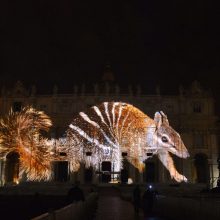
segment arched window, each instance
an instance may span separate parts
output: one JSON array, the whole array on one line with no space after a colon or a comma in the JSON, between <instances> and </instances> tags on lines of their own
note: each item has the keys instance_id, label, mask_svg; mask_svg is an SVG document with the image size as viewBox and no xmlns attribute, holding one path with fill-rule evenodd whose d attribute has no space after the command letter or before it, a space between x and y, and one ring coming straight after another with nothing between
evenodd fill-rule
<instances>
[{"instance_id":1,"label":"arched window","mask_svg":"<svg viewBox=\"0 0 220 220\"><path fill-rule=\"evenodd\" d=\"M17 182L19 179L19 157L20 157L18 153L16 152L9 152L11 153L7 154L6 158L5 173L5 182L7 183L11 182L12 183L17 183Z\"/></svg>"},{"instance_id":2,"label":"arched window","mask_svg":"<svg viewBox=\"0 0 220 220\"><path fill-rule=\"evenodd\" d=\"M193 112L196 113L201 113L202 112L202 108L201 103L196 102L196 103L193 104Z\"/></svg>"}]
</instances>

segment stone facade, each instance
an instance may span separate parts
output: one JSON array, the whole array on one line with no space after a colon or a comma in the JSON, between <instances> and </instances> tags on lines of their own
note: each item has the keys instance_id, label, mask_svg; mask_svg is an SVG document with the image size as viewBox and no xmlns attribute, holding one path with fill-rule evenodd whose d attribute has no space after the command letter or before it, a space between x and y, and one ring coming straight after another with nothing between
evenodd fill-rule
<instances>
[{"instance_id":1,"label":"stone facade","mask_svg":"<svg viewBox=\"0 0 220 220\"><path fill-rule=\"evenodd\" d=\"M72 94L59 94L59 88L55 85L51 94L44 95L38 94L36 86L32 86L31 90L26 89L21 82L17 82L13 88L2 88L0 99L0 116L8 113L9 109L19 110L22 106L31 105L37 109L45 111L51 118L54 125L49 134L50 137L61 137L67 128L75 114L91 106L96 105L104 101L121 101L129 103L139 108L152 118L157 110L161 110L167 114L171 126L180 133L184 142L190 153L190 158L185 160L184 159L174 158L178 170L188 178L189 182L194 183L199 182L208 184L212 187L216 185L218 175L217 160L219 149L217 135L217 118L215 111L214 100L210 93L203 90L198 82L193 82L190 88L186 89L180 86L178 95L161 95L159 86L156 87L155 94L151 95L142 93L140 85L135 88L128 86L128 90L122 92L120 87L114 83L113 78L109 72L105 77L102 84L95 84L92 92L88 93L84 84L80 86L74 85ZM143 175L140 175L135 168L126 163L126 154L125 157L125 166L128 172L128 177L132 177L133 181L138 182L171 182L169 174L156 157L150 159L146 161L147 167ZM81 168L78 174L72 175L71 179L78 175L78 177L83 183L85 170ZM100 181L97 174L92 177L94 182ZM1 165L1 176L4 171Z\"/></svg>"}]
</instances>

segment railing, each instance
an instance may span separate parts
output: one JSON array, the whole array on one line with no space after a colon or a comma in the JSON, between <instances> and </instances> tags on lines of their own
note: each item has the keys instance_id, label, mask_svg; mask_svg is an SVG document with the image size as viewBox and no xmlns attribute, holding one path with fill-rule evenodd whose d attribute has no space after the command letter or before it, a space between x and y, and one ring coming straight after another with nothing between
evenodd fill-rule
<instances>
[{"instance_id":1,"label":"railing","mask_svg":"<svg viewBox=\"0 0 220 220\"><path fill-rule=\"evenodd\" d=\"M98 195L97 193L92 193L90 194L89 194L84 202L81 202L73 203L62 208L57 210L52 211L52 209L50 212L46 213L34 218L31 219L34 220L80 220L88 220L93 219L95 212L97 207Z\"/></svg>"}]
</instances>

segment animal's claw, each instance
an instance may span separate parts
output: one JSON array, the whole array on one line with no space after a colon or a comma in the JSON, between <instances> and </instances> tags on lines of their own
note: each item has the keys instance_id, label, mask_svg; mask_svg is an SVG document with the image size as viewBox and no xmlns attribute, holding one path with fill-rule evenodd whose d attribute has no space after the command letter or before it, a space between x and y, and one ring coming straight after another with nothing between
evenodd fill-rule
<instances>
[{"instance_id":1,"label":"animal's claw","mask_svg":"<svg viewBox=\"0 0 220 220\"><path fill-rule=\"evenodd\" d=\"M173 178L178 182L188 182L188 180L185 176L180 174L176 172L174 175L171 175L172 179Z\"/></svg>"}]
</instances>

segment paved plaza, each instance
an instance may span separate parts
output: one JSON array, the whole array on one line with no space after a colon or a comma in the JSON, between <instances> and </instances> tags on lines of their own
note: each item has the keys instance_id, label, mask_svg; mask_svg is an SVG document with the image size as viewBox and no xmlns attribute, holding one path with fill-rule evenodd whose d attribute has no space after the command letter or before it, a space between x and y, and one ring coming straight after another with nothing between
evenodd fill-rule
<instances>
[{"instance_id":1,"label":"paved plaza","mask_svg":"<svg viewBox=\"0 0 220 220\"><path fill-rule=\"evenodd\" d=\"M109 187L101 187L99 191L99 198L97 211L95 220L164 220L155 216L144 217L142 210L141 209L139 215L135 214L133 206L131 202L120 199L120 195L116 188Z\"/></svg>"}]
</instances>

